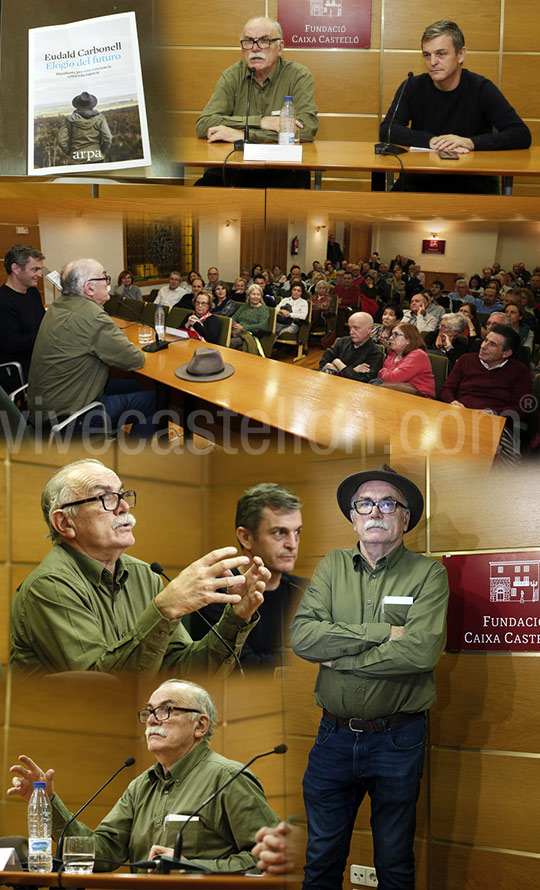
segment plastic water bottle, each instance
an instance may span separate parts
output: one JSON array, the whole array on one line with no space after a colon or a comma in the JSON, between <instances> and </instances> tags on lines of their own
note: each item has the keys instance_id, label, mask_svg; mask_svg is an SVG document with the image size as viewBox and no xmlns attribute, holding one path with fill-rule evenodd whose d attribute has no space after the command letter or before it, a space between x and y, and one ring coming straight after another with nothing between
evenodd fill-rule
<instances>
[{"instance_id":1,"label":"plastic water bottle","mask_svg":"<svg viewBox=\"0 0 540 890\"><path fill-rule=\"evenodd\" d=\"M292 96L285 96L283 105L280 114L280 121L279 144L284 145L294 144L295 140L296 122L296 116Z\"/></svg>"},{"instance_id":2,"label":"plastic water bottle","mask_svg":"<svg viewBox=\"0 0 540 890\"><path fill-rule=\"evenodd\" d=\"M33 872L52 872L52 814L51 805L46 790L46 782L33 782L34 789L28 805L28 871Z\"/></svg>"},{"instance_id":3,"label":"plastic water bottle","mask_svg":"<svg viewBox=\"0 0 540 890\"><path fill-rule=\"evenodd\" d=\"M155 327L157 339L163 340L165 335L165 315L164 310L161 304L158 304L155 315Z\"/></svg>"}]
</instances>

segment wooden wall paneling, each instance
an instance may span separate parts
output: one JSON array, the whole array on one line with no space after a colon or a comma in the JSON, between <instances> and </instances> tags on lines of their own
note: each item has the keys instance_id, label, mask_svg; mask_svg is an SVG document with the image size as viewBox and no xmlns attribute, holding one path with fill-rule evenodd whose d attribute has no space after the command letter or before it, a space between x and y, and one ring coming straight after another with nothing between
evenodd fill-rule
<instances>
[{"instance_id":1,"label":"wooden wall paneling","mask_svg":"<svg viewBox=\"0 0 540 890\"><path fill-rule=\"evenodd\" d=\"M268 255L270 251L266 244L265 227L265 222L263 217L258 220L242 220L241 227L240 268L247 268L251 269L254 264L258 262L265 267L271 268L274 263L272 256Z\"/></svg>"},{"instance_id":2,"label":"wooden wall paneling","mask_svg":"<svg viewBox=\"0 0 540 890\"><path fill-rule=\"evenodd\" d=\"M50 549L50 541L46 538L47 530L40 507L41 493L47 480L54 474L55 468L14 463L11 467L11 559L15 562L39 562Z\"/></svg>"},{"instance_id":3,"label":"wooden wall paneling","mask_svg":"<svg viewBox=\"0 0 540 890\"><path fill-rule=\"evenodd\" d=\"M425 66L419 48L417 53L405 52L396 52L388 53L384 58L382 89L382 114L385 115L400 84L404 81L409 70L413 71L415 75L425 73ZM464 66L470 70L488 78L497 84L498 80L498 55L491 53L478 53L472 52L467 54Z\"/></svg>"},{"instance_id":4,"label":"wooden wall paneling","mask_svg":"<svg viewBox=\"0 0 540 890\"><path fill-rule=\"evenodd\" d=\"M217 42L221 45L238 46L243 27L248 17L265 16L265 0L254 0L248 7L240 0L228 0L226 5L218 3L207 5L194 6L189 0L155 0L156 43L167 45L209 47Z\"/></svg>"},{"instance_id":5,"label":"wooden wall paneling","mask_svg":"<svg viewBox=\"0 0 540 890\"><path fill-rule=\"evenodd\" d=\"M461 846L454 844L434 842L430 845L430 865L431 887L447 890L463 890L468 887L472 890L480 890L485 887L489 887L493 890L506 890L513 887L518 887L522 890L537 890L540 882L540 859L536 856L490 849L480 849L467 845Z\"/></svg>"},{"instance_id":6,"label":"wooden wall paneling","mask_svg":"<svg viewBox=\"0 0 540 890\"><path fill-rule=\"evenodd\" d=\"M209 50L185 47L164 49L161 55L163 91L163 106L165 110L195 111L198 116L212 95L215 86L223 71L239 60L241 50L216 48Z\"/></svg>"},{"instance_id":7,"label":"wooden wall paneling","mask_svg":"<svg viewBox=\"0 0 540 890\"><path fill-rule=\"evenodd\" d=\"M432 795L431 802L432 836L437 839L540 854L537 827L538 798L540 791L540 759L536 757L501 755L492 752L435 748L431 751L432 777Z\"/></svg>"},{"instance_id":8,"label":"wooden wall paneling","mask_svg":"<svg viewBox=\"0 0 540 890\"><path fill-rule=\"evenodd\" d=\"M1 629L0 636L0 665L7 665L9 658L9 611L11 594L9 580L9 568L4 565L0 565L0 625ZM0 687L4 686L4 679L0 670Z\"/></svg>"},{"instance_id":9,"label":"wooden wall paneling","mask_svg":"<svg viewBox=\"0 0 540 890\"><path fill-rule=\"evenodd\" d=\"M126 454L122 449L118 450L116 468L121 479L125 473L134 478L152 479L159 480L168 479L171 484L184 483L194 486L204 484L208 459L206 455L196 454L185 448L181 456L166 451L157 452L152 449L145 448L141 453L132 455Z\"/></svg>"},{"instance_id":10,"label":"wooden wall paneling","mask_svg":"<svg viewBox=\"0 0 540 890\"><path fill-rule=\"evenodd\" d=\"M351 227L351 232L349 252L349 257L355 261L358 259L365 260L369 258L371 252L372 230L372 226L368 224L359 225L354 223Z\"/></svg>"},{"instance_id":11,"label":"wooden wall paneling","mask_svg":"<svg viewBox=\"0 0 540 890\"><path fill-rule=\"evenodd\" d=\"M438 14L443 14L443 10L438 10L427 0L415 0L414 5L405 8L398 0L385 0L384 43L386 49L409 48L420 48L420 41L424 29L436 20ZM457 22L464 33L467 46L472 49L497 51L499 46L500 0L489 0L482 8L472 7L468 0L453 0L452 4L444 12L444 16Z\"/></svg>"},{"instance_id":12,"label":"wooden wall paneling","mask_svg":"<svg viewBox=\"0 0 540 890\"><path fill-rule=\"evenodd\" d=\"M288 247L288 229L286 221L273 220L266 222L265 231L265 261L272 257L271 264L267 267L271 270L273 266L277 263L283 271L287 269L290 258Z\"/></svg>"},{"instance_id":13,"label":"wooden wall paneling","mask_svg":"<svg viewBox=\"0 0 540 890\"><path fill-rule=\"evenodd\" d=\"M502 81L502 90L509 102L513 105L520 116L527 118L540 118L540 99L536 87L540 73L540 55L530 53L528 54L505 54L503 58Z\"/></svg>"},{"instance_id":14,"label":"wooden wall paneling","mask_svg":"<svg viewBox=\"0 0 540 890\"><path fill-rule=\"evenodd\" d=\"M5 464L0 464L0 562L7 560L8 544L8 529L7 498L7 477L8 469Z\"/></svg>"},{"instance_id":15,"label":"wooden wall paneling","mask_svg":"<svg viewBox=\"0 0 540 890\"><path fill-rule=\"evenodd\" d=\"M529 752L540 753L540 717L537 706L539 661L535 654L528 655L505 653L446 653L439 662L436 671L438 700L431 712L431 740L433 744L454 747Z\"/></svg>"},{"instance_id":16,"label":"wooden wall paneling","mask_svg":"<svg viewBox=\"0 0 540 890\"><path fill-rule=\"evenodd\" d=\"M537 50L538 46L539 21L536 7L527 0L505 0L504 7L505 14L504 19L504 43L503 47L505 52L514 51L520 53Z\"/></svg>"},{"instance_id":17,"label":"wooden wall paneling","mask_svg":"<svg viewBox=\"0 0 540 890\"><path fill-rule=\"evenodd\" d=\"M303 64L309 68L314 78L316 103L320 113L347 114L378 114L379 51L333 50L312 50L302 53L289 49L284 51L284 58Z\"/></svg>"}]
</instances>

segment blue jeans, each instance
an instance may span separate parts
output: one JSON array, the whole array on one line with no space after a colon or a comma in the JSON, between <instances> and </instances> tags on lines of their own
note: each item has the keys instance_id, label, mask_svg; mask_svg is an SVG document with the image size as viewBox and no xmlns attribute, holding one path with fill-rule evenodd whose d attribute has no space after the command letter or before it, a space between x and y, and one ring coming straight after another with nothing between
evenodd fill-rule
<instances>
[{"instance_id":1,"label":"blue jeans","mask_svg":"<svg viewBox=\"0 0 540 890\"><path fill-rule=\"evenodd\" d=\"M374 860L379 890L414 890L414 859L413 846L416 818L416 807L423 767L425 738L425 717L394 725L379 733L355 732L346 727L337 727L323 717L315 744L311 751L303 782L304 799L308 822L308 840L303 890L337 890L341 887L357 811L366 793L370 796Z\"/></svg>"},{"instance_id":2,"label":"blue jeans","mask_svg":"<svg viewBox=\"0 0 540 890\"><path fill-rule=\"evenodd\" d=\"M108 381L103 395L97 396L95 400L104 404L109 420L110 426L114 429L119 425L133 423L130 435L142 438L151 438L157 427L153 419L156 412L156 395L154 390L141 390L137 380L126 378L116 378Z\"/></svg>"}]
</instances>

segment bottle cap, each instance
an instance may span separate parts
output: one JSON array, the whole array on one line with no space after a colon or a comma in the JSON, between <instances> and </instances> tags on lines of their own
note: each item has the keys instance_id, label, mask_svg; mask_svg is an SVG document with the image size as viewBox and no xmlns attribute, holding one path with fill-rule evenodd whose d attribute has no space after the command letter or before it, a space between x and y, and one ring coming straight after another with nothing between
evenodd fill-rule
<instances>
[{"instance_id":1,"label":"bottle cap","mask_svg":"<svg viewBox=\"0 0 540 890\"><path fill-rule=\"evenodd\" d=\"M33 783L33 785L34 789L38 788L39 789L45 789L46 787L46 782L42 781L37 781Z\"/></svg>"}]
</instances>

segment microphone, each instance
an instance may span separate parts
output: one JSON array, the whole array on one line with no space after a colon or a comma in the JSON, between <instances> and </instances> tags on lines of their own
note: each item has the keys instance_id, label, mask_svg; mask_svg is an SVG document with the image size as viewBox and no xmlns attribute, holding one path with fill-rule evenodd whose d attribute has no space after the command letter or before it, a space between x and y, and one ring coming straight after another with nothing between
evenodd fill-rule
<instances>
[{"instance_id":1,"label":"microphone","mask_svg":"<svg viewBox=\"0 0 540 890\"><path fill-rule=\"evenodd\" d=\"M253 66L250 70L250 78L248 87L248 91L246 107L246 115L244 129L244 138L236 140L233 145L233 150L226 156L223 166L223 172L225 172L225 166L229 156L236 151L241 151L246 143L249 143L249 123L248 123L253 82L253 77L256 70Z\"/></svg>"},{"instance_id":2,"label":"microphone","mask_svg":"<svg viewBox=\"0 0 540 890\"><path fill-rule=\"evenodd\" d=\"M155 338L155 342L145 345L142 349L143 351L154 352L165 350L169 348L169 342L164 340L160 340L154 323L143 321L142 316L142 312L140 313L136 311L121 298L123 308L129 310L139 323L146 324L154 330ZM144 307L143 305L142 311L144 311Z\"/></svg>"},{"instance_id":3,"label":"microphone","mask_svg":"<svg viewBox=\"0 0 540 890\"><path fill-rule=\"evenodd\" d=\"M245 676L239 657L231 645L225 640L208 619L204 616L200 610L196 610L200 618L201 618L234 658L242 676ZM157 562L153 562L150 567L153 572L164 577L171 584L171 579L166 575L161 564Z\"/></svg>"},{"instance_id":4,"label":"microphone","mask_svg":"<svg viewBox=\"0 0 540 890\"><path fill-rule=\"evenodd\" d=\"M124 768L132 766L135 762L135 757L129 757L91 797L83 805L68 821L64 826L62 830L58 841L55 859L53 861L53 870L57 872L62 865L63 848L66 832L69 827L83 810L102 792Z\"/></svg>"},{"instance_id":5,"label":"microphone","mask_svg":"<svg viewBox=\"0 0 540 890\"><path fill-rule=\"evenodd\" d=\"M185 828L191 820L195 817L230 784L243 773L258 759L274 754L285 754L288 749L287 744L280 744L269 750L253 757L246 763L224 783L203 801L200 806L191 813L178 832L172 857L161 855L156 873L169 874L172 869L181 869L189 871L192 863L181 860L182 848L182 835ZM156 865L156 861L132 863L132 866L142 868L151 868ZM194 870L200 871L200 866L193 864Z\"/></svg>"},{"instance_id":6,"label":"microphone","mask_svg":"<svg viewBox=\"0 0 540 890\"><path fill-rule=\"evenodd\" d=\"M388 154L395 155L408 152L406 148L392 144L390 140L392 127L404 92L410 80L414 75L412 71L409 71L400 91L389 126L388 133L388 138L387 142L379 142L374 145L376 155L377 154Z\"/></svg>"}]
</instances>

